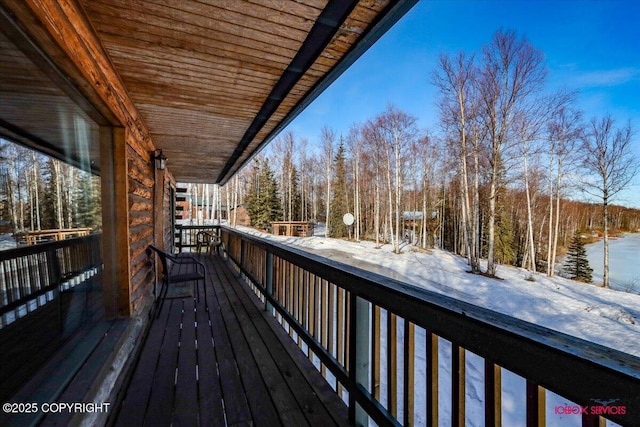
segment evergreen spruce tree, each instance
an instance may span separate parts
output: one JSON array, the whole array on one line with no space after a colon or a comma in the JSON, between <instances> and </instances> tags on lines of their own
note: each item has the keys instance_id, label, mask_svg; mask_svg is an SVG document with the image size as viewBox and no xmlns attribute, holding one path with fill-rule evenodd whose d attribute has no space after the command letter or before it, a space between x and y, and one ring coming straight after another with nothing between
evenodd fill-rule
<instances>
[{"instance_id":1,"label":"evergreen spruce tree","mask_svg":"<svg viewBox=\"0 0 640 427\"><path fill-rule=\"evenodd\" d=\"M56 217L57 217L56 200L58 196L57 192L57 188L55 184L55 178L53 167L53 159L48 159L45 167L42 171L42 175L45 181L44 184L44 193L41 202L41 225L43 229L52 229L57 228Z\"/></svg>"},{"instance_id":2,"label":"evergreen spruce tree","mask_svg":"<svg viewBox=\"0 0 640 427\"><path fill-rule=\"evenodd\" d=\"M588 283L592 283L592 268L590 268L586 254L586 250L578 231L577 230L573 237L567 254L567 258L563 267L563 271L568 275L568 278L581 282Z\"/></svg>"},{"instance_id":3,"label":"evergreen spruce tree","mask_svg":"<svg viewBox=\"0 0 640 427\"><path fill-rule=\"evenodd\" d=\"M495 223L495 259L502 264L512 264L515 258L514 243L514 233L511 221L507 213L503 210L503 206L498 201L497 206L497 215Z\"/></svg>"},{"instance_id":4,"label":"evergreen spruce tree","mask_svg":"<svg viewBox=\"0 0 640 427\"><path fill-rule=\"evenodd\" d=\"M346 157L344 145L341 141L334 159L334 178L332 182L333 195L330 206L330 218L328 218L329 226L329 237L340 238L348 236L348 229L343 220L344 213L347 213L346 174Z\"/></svg>"},{"instance_id":5,"label":"evergreen spruce tree","mask_svg":"<svg viewBox=\"0 0 640 427\"><path fill-rule=\"evenodd\" d=\"M101 216L100 187L99 178L83 172L79 177L78 190L75 195L77 208L76 222L79 227L87 227L96 230L101 228Z\"/></svg>"},{"instance_id":6,"label":"evergreen spruce tree","mask_svg":"<svg viewBox=\"0 0 640 427\"><path fill-rule=\"evenodd\" d=\"M501 264L512 264L516 256L516 251L513 246L517 244L514 238L515 234L511 220L504 202L506 198L507 189L506 184L506 171L504 165L499 158L500 165L498 168L499 175L497 180L496 201L495 235L494 246L494 257L495 261ZM483 250L486 254L487 247L485 242ZM485 229L485 235L489 232Z\"/></svg>"},{"instance_id":7,"label":"evergreen spruce tree","mask_svg":"<svg viewBox=\"0 0 640 427\"><path fill-rule=\"evenodd\" d=\"M302 220L302 201L300 192L299 188L299 184L300 178L296 167L293 165L292 174L293 212L292 220L297 221Z\"/></svg>"},{"instance_id":8,"label":"evergreen spruce tree","mask_svg":"<svg viewBox=\"0 0 640 427\"><path fill-rule=\"evenodd\" d=\"M254 180L255 184L248 196L248 209L252 226L259 228L266 228L270 226L271 222L282 218L281 204L277 192L277 184L273 170L272 171L266 159L257 163L257 167L254 171Z\"/></svg>"}]
</instances>

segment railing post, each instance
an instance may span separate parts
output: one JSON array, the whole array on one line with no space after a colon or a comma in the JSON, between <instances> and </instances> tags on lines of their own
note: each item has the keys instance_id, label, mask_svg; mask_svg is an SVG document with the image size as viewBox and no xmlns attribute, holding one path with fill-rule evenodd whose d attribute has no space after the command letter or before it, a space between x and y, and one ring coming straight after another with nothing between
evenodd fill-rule
<instances>
[{"instance_id":1,"label":"railing post","mask_svg":"<svg viewBox=\"0 0 640 427\"><path fill-rule=\"evenodd\" d=\"M349 338L350 345L349 362L349 376L353 384L362 386L365 390L369 390L370 351L370 305L368 301L355 295L354 293L350 293L350 305ZM369 424L367 412L356 402L354 389L349 394L349 422L357 426L366 426Z\"/></svg>"},{"instance_id":2,"label":"railing post","mask_svg":"<svg viewBox=\"0 0 640 427\"><path fill-rule=\"evenodd\" d=\"M273 296L273 276L274 258L272 252L266 251L266 260L265 269L266 267L265 286L266 292L268 296ZM265 311L269 312L269 313L273 314L273 306L268 299L265 302Z\"/></svg>"}]
</instances>

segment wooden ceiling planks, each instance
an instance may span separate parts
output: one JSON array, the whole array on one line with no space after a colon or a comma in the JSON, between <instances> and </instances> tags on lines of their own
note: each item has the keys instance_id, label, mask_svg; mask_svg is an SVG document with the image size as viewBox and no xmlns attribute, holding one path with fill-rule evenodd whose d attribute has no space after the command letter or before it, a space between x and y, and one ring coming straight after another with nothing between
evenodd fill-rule
<instances>
[{"instance_id":1,"label":"wooden ceiling planks","mask_svg":"<svg viewBox=\"0 0 640 427\"><path fill-rule=\"evenodd\" d=\"M188 182L226 181L274 133L320 82L327 77L360 38L386 12L389 1L362 0L356 5L320 54L303 73L257 130L254 137L247 142L247 130L253 126L274 88L283 76L327 5L329 0L251 0L247 1L231 0L208 1L190 0L79 0L145 124L156 147L162 148L169 159L169 167L178 180Z\"/></svg>"},{"instance_id":2,"label":"wooden ceiling planks","mask_svg":"<svg viewBox=\"0 0 640 427\"><path fill-rule=\"evenodd\" d=\"M299 44L294 37L304 37L305 32L288 27L280 30L278 34L264 30L272 27L254 23L250 26L225 21L216 16L225 10L212 7L206 10L214 15L197 14L190 11L184 11L193 1L179 2L181 9L149 2L125 9L115 1L104 4L104 0L87 2L87 8L91 14L95 14L108 19L102 26L99 21L95 26L103 33L127 34L133 40L139 38L153 42L159 46L181 47L223 57L231 57L239 61L256 62L265 65L263 61L273 62L276 68L284 68L296 52ZM238 14L237 19L245 19L244 15ZM234 2L240 4L244 2Z\"/></svg>"},{"instance_id":3,"label":"wooden ceiling planks","mask_svg":"<svg viewBox=\"0 0 640 427\"><path fill-rule=\"evenodd\" d=\"M171 170L178 179L193 175L193 170L215 170L202 179L210 181L225 161L216 160L216 155L231 154L272 88L295 55L322 8L297 2L292 10L281 6L286 2L255 3L232 1L207 4L196 1L172 1L86 0L83 5L150 131L155 145L163 149L169 160ZM187 145L201 154L192 156L182 152ZM211 146L211 156L201 155ZM176 114L176 109L186 111L188 114ZM218 134L213 138L206 134Z\"/></svg>"}]
</instances>

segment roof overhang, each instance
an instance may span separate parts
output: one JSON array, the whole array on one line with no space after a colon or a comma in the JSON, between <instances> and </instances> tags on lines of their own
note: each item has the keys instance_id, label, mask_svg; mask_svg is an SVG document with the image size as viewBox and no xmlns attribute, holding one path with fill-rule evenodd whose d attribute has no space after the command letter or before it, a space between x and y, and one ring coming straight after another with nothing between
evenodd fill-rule
<instances>
[{"instance_id":1,"label":"roof overhang","mask_svg":"<svg viewBox=\"0 0 640 427\"><path fill-rule=\"evenodd\" d=\"M38 1L0 0L21 25L60 69L74 80L74 88L82 92L107 121L135 127L152 148L162 149L174 178L182 182L224 183L270 141L418 1L329 0L279 1L270 0L205 2L193 0L72 0L59 4ZM72 58L78 49L92 60L75 73L68 63L70 57L77 67L81 60ZM116 97L125 112L103 107L109 96ZM105 81L109 87L107 93L101 93Z\"/></svg>"}]
</instances>

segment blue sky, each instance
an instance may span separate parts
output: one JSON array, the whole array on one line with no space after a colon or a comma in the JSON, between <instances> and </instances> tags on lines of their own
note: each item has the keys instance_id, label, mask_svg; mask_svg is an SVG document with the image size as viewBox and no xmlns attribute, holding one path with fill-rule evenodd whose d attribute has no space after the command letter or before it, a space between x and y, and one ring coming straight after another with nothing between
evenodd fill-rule
<instances>
[{"instance_id":1,"label":"blue sky","mask_svg":"<svg viewBox=\"0 0 640 427\"><path fill-rule=\"evenodd\" d=\"M362 123L383 111L389 103L418 118L420 127L437 132L437 112L434 105L436 92L429 80L440 53L479 52L498 29L514 29L545 54L549 89L566 88L579 91L578 104L587 118L610 114L620 126L630 120L635 131L634 151L640 159L640 0L501 0L422 0L293 122L288 127L296 136L306 138L313 144L319 140L320 129L326 125L346 135L352 123ZM631 188L620 197L619 204L640 208L640 176Z\"/></svg>"}]
</instances>

